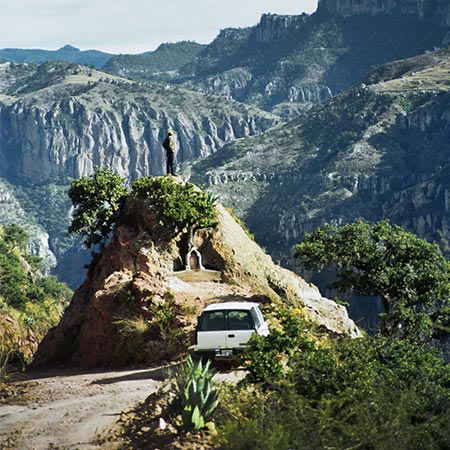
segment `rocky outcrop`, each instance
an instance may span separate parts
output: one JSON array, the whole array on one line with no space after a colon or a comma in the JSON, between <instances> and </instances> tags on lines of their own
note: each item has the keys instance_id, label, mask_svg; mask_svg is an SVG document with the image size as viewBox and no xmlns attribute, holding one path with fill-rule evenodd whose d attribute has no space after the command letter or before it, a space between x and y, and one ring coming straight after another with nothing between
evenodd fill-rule
<instances>
[{"instance_id":1,"label":"rocky outcrop","mask_svg":"<svg viewBox=\"0 0 450 450\"><path fill-rule=\"evenodd\" d=\"M27 247L30 254L44 259L40 265L41 270L46 276L50 270L56 266L56 256L50 248L50 242L49 235L42 226L39 225L35 219L31 219L21 205L19 201L15 196L11 185L0 180L0 223L4 225L16 224L20 226L25 230L29 237Z\"/></svg>"},{"instance_id":2,"label":"rocky outcrop","mask_svg":"<svg viewBox=\"0 0 450 450\"><path fill-rule=\"evenodd\" d=\"M267 14L263 14L259 23L254 29L253 36L256 42L268 45L289 41L294 33L307 23L309 16L305 14L301 15L289 15Z\"/></svg>"},{"instance_id":3,"label":"rocky outcrop","mask_svg":"<svg viewBox=\"0 0 450 450\"><path fill-rule=\"evenodd\" d=\"M369 67L379 65L388 61L418 54L442 45L449 40L450 8L446 0L320 0L317 12L311 15L288 15L264 14L258 24L251 28L236 30L228 29L224 31L190 63L181 69L178 81L193 89L205 92L229 96L288 118L292 118L335 95L361 79Z\"/></svg>"},{"instance_id":4,"label":"rocky outcrop","mask_svg":"<svg viewBox=\"0 0 450 450\"><path fill-rule=\"evenodd\" d=\"M202 255L203 264L222 273L222 281L199 281L187 282L177 277L176 271L183 267L185 243L183 233L169 240L151 212L151 206L148 202L129 198L122 211L120 224L104 254L91 269L85 282L76 292L71 303L58 327L50 332L39 347L34 363L35 367L62 365L82 367L96 367L108 365L124 365L132 360L135 354L124 356L128 348L116 325L131 309L133 317L142 317L151 322L155 305L162 305L169 292L174 297L176 306L185 313L174 318L172 326L192 331L197 314L205 304L221 301L240 301L249 299L278 307L296 308L331 334L356 336L360 334L354 323L349 319L345 308L321 296L316 287L307 283L295 274L277 266L244 231L221 205L217 205L219 223L217 227L197 233L194 243ZM145 350L146 362L155 362L161 355L154 352L159 343L151 342L152 351ZM188 310L194 310L194 314L189 317Z\"/></svg>"}]
</instances>

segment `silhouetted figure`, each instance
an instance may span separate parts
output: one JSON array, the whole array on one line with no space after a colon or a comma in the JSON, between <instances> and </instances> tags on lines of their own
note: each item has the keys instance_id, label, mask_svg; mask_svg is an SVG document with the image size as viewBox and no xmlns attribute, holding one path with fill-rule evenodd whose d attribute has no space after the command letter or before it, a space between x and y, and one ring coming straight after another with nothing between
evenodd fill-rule
<instances>
[{"instance_id":1,"label":"silhouetted figure","mask_svg":"<svg viewBox=\"0 0 450 450\"><path fill-rule=\"evenodd\" d=\"M168 174L175 175L174 168L175 148L175 144L173 138L173 131L169 130L167 136L162 145L166 152L166 161L167 159L166 172Z\"/></svg>"}]
</instances>

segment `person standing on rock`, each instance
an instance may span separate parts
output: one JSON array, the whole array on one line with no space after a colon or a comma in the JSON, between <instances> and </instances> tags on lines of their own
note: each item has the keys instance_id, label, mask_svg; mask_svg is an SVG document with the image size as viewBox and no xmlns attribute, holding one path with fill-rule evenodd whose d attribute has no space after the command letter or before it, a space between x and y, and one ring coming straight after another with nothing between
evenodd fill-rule
<instances>
[{"instance_id":1,"label":"person standing on rock","mask_svg":"<svg viewBox=\"0 0 450 450\"><path fill-rule=\"evenodd\" d=\"M175 149L175 145L173 135L173 131L169 130L167 136L162 145L166 152L166 159L167 163L166 168L166 173L168 174L175 175L174 169Z\"/></svg>"}]
</instances>

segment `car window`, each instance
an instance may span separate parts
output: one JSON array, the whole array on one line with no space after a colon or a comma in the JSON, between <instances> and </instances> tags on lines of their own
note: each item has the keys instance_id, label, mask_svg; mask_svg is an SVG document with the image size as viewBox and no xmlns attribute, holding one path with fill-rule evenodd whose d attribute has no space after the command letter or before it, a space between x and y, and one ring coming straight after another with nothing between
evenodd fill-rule
<instances>
[{"instance_id":1,"label":"car window","mask_svg":"<svg viewBox=\"0 0 450 450\"><path fill-rule=\"evenodd\" d=\"M248 311L233 310L228 312L228 330L249 330L254 328L253 323L251 316Z\"/></svg>"},{"instance_id":2,"label":"car window","mask_svg":"<svg viewBox=\"0 0 450 450\"><path fill-rule=\"evenodd\" d=\"M202 331L217 331L225 329L225 315L224 311L205 311L202 316L199 329Z\"/></svg>"},{"instance_id":3,"label":"car window","mask_svg":"<svg viewBox=\"0 0 450 450\"><path fill-rule=\"evenodd\" d=\"M262 322L260 316L257 311L256 308L252 308L251 311L251 315L255 324L257 329L262 325Z\"/></svg>"}]
</instances>

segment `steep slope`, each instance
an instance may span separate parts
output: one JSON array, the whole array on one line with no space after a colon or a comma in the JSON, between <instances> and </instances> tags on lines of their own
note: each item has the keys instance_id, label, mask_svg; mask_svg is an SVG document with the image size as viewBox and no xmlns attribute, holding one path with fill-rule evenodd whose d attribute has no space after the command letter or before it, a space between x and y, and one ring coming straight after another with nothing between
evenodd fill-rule
<instances>
[{"instance_id":1,"label":"steep slope","mask_svg":"<svg viewBox=\"0 0 450 450\"><path fill-rule=\"evenodd\" d=\"M414 58L393 63L373 71L367 76L366 83L352 88L295 120L252 139L243 139L225 147L218 153L193 167L193 180L204 184L226 204L232 206L246 221L258 242L265 246L276 259L289 259L292 245L300 241L306 233L325 223L346 223L361 217L373 222L385 217L430 240L437 239L445 247L450 235L449 212L450 134L449 86L450 50L446 49Z\"/></svg>"},{"instance_id":2,"label":"steep slope","mask_svg":"<svg viewBox=\"0 0 450 450\"><path fill-rule=\"evenodd\" d=\"M197 233L194 242L202 256L203 265L216 269L213 279L208 271L191 271L189 278L181 271L186 254L186 234L182 231L172 236L168 233L168 225L155 215L155 204L150 200L139 200L129 195L122 210L118 227L110 244L101 257L92 267L84 283L77 291L59 326L50 333L39 347L34 363L34 367L67 365L79 367L122 366L140 361L153 362L175 356L185 349L186 342L178 338L193 331L197 315L205 304L221 301L257 301L267 306L297 308L305 316L330 333L357 336L359 332L343 307L321 296L316 288L292 273L275 265L272 261L244 231L221 205L217 205L218 225L213 229L207 229ZM140 334L123 327L123 323L136 323L139 319L145 323L165 327L157 333L151 327Z\"/></svg>"},{"instance_id":3,"label":"steep slope","mask_svg":"<svg viewBox=\"0 0 450 450\"><path fill-rule=\"evenodd\" d=\"M132 82L79 66L53 62L36 67L4 65L0 73L3 101L0 105L0 175L36 181L62 177L75 177L92 172L94 166L108 165L118 173L134 178L138 176L163 173L164 154L161 144L169 127L176 132L178 143L177 158L179 162L206 156L214 152L227 141L260 132L277 123L278 119L274 116L238 103L153 83L147 85Z\"/></svg>"},{"instance_id":4,"label":"steep slope","mask_svg":"<svg viewBox=\"0 0 450 450\"><path fill-rule=\"evenodd\" d=\"M447 41L449 29L449 6L446 0L389 0L377 2L321 0L317 12L309 16L305 14L299 16L263 15L259 24L252 28L223 30L213 42L196 56L194 60L180 70L178 81L192 89L231 97L244 102L253 104L286 117L292 117L359 81L370 66L377 65L396 59L416 55L440 46Z\"/></svg>"}]
</instances>

